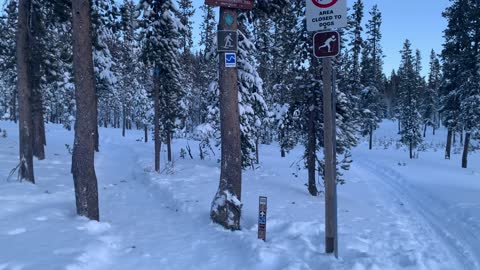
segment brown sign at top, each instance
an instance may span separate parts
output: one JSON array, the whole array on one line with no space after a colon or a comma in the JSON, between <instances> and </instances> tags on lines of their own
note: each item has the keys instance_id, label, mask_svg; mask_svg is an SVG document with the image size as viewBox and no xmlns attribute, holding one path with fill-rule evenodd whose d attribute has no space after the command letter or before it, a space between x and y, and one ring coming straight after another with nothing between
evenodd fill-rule
<instances>
[{"instance_id":1,"label":"brown sign at top","mask_svg":"<svg viewBox=\"0 0 480 270\"><path fill-rule=\"evenodd\" d=\"M235 9L250 10L253 8L253 4L254 0L205 0L205 4L207 5L218 6Z\"/></svg>"}]
</instances>

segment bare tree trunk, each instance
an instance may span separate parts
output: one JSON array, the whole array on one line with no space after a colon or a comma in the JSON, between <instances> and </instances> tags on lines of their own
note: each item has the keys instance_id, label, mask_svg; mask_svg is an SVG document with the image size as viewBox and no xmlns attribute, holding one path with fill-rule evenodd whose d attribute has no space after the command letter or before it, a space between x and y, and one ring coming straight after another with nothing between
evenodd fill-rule
<instances>
[{"instance_id":1,"label":"bare tree trunk","mask_svg":"<svg viewBox=\"0 0 480 270\"><path fill-rule=\"evenodd\" d=\"M256 157L256 164L259 164L259 138L258 135L256 138L255 147L256 153L255 151Z\"/></svg>"},{"instance_id":2,"label":"bare tree trunk","mask_svg":"<svg viewBox=\"0 0 480 270\"><path fill-rule=\"evenodd\" d=\"M159 100L160 90L159 73L159 69L158 65L155 66L154 77L154 111L155 109L154 116L154 132L155 154L155 170L156 172L160 172L160 154L161 148L160 131L159 127L160 111L160 105Z\"/></svg>"},{"instance_id":3,"label":"bare tree trunk","mask_svg":"<svg viewBox=\"0 0 480 270\"><path fill-rule=\"evenodd\" d=\"M240 130L240 122L238 101L237 68L228 68L224 66L225 53L219 53L219 66L220 108L221 142L221 170L219 186L218 190L213 200L210 215L213 222L217 223L228 229L235 230L240 230L241 207L242 171L241 143ZM237 10L220 7L219 26L218 30L228 30L237 31L238 27L237 22ZM225 22L228 14L234 18L233 24L229 25Z\"/></svg>"},{"instance_id":4,"label":"bare tree trunk","mask_svg":"<svg viewBox=\"0 0 480 270\"><path fill-rule=\"evenodd\" d=\"M464 139L463 134L463 129L461 129L459 133L460 133L460 144L463 144L463 137Z\"/></svg>"},{"instance_id":5,"label":"bare tree trunk","mask_svg":"<svg viewBox=\"0 0 480 270\"><path fill-rule=\"evenodd\" d=\"M19 148L20 160L19 175L20 179L34 183L33 152L33 123L31 107L32 83L29 72L30 68L30 54L29 25L31 0L19 0L18 7L18 17L17 42L16 48L17 54L17 87L19 103Z\"/></svg>"},{"instance_id":6,"label":"bare tree trunk","mask_svg":"<svg viewBox=\"0 0 480 270\"><path fill-rule=\"evenodd\" d=\"M144 142L147 143L148 141L148 127L145 123L144 125Z\"/></svg>"},{"instance_id":7,"label":"bare tree trunk","mask_svg":"<svg viewBox=\"0 0 480 270\"><path fill-rule=\"evenodd\" d=\"M452 138L452 129L448 129L447 138L446 148L445 155L445 159L449 159L451 158L451 154Z\"/></svg>"},{"instance_id":8,"label":"bare tree trunk","mask_svg":"<svg viewBox=\"0 0 480 270\"><path fill-rule=\"evenodd\" d=\"M413 145L411 142L409 146L410 159L413 159Z\"/></svg>"},{"instance_id":9,"label":"bare tree trunk","mask_svg":"<svg viewBox=\"0 0 480 270\"><path fill-rule=\"evenodd\" d=\"M45 159L45 151L44 147L46 140L45 136L43 108L43 100L41 90L41 81L42 77L41 70L40 55L43 53L39 47L39 40L38 34L41 30L40 26L41 22L39 17L38 10L33 8L33 4L31 1L30 12L30 27L29 36L31 56L30 58L29 75L31 80L32 94L31 99L33 126L33 155L40 160Z\"/></svg>"},{"instance_id":10,"label":"bare tree trunk","mask_svg":"<svg viewBox=\"0 0 480 270\"><path fill-rule=\"evenodd\" d=\"M92 40L90 10L90 5L89 0L72 0L73 28L74 73L76 105L77 109L75 127L75 139L72 160L72 171L74 182L76 199L77 213L90 219L99 221L98 189L97 180L94 165L94 154L96 139L97 120L95 82L92 52Z\"/></svg>"},{"instance_id":11,"label":"bare tree trunk","mask_svg":"<svg viewBox=\"0 0 480 270\"><path fill-rule=\"evenodd\" d=\"M166 137L167 143L166 141L167 145L167 154L168 162L172 162L172 155L171 138L171 132L169 131L167 131L167 139Z\"/></svg>"},{"instance_id":12,"label":"bare tree trunk","mask_svg":"<svg viewBox=\"0 0 480 270\"><path fill-rule=\"evenodd\" d=\"M281 145L281 156L282 158L286 156L285 150ZM280 141L284 139L285 135L285 132L283 128L282 129L280 135L281 140Z\"/></svg>"},{"instance_id":13,"label":"bare tree trunk","mask_svg":"<svg viewBox=\"0 0 480 270\"><path fill-rule=\"evenodd\" d=\"M370 127L369 134L369 150L372 150L373 144L373 129L374 128Z\"/></svg>"},{"instance_id":14,"label":"bare tree trunk","mask_svg":"<svg viewBox=\"0 0 480 270\"><path fill-rule=\"evenodd\" d=\"M428 124L424 124L424 128L423 137L425 138L426 137L427 125Z\"/></svg>"},{"instance_id":15,"label":"bare tree trunk","mask_svg":"<svg viewBox=\"0 0 480 270\"><path fill-rule=\"evenodd\" d=\"M313 196L318 196L318 190L316 186L316 132L316 128L315 124L316 120L315 109L311 109L309 113L308 124L308 133L307 156L308 178L308 189L309 193ZM312 100L316 100L313 97Z\"/></svg>"},{"instance_id":16,"label":"bare tree trunk","mask_svg":"<svg viewBox=\"0 0 480 270\"><path fill-rule=\"evenodd\" d=\"M14 123L17 123L17 92L18 92L16 88L14 91L13 89L13 94L11 102L10 113L10 120L14 121Z\"/></svg>"},{"instance_id":17,"label":"bare tree trunk","mask_svg":"<svg viewBox=\"0 0 480 270\"><path fill-rule=\"evenodd\" d=\"M95 126L94 127L95 136L94 139L94 150L97 152L99 152L99 131L97 119L98 119L98 97L96 88L95 88L94 89L95 95L95 99L93 111L94 111ZM94 82L94 87L95 87L95 81Z\"/></svg>"},{"instance_id":18,"label":"bare tree trunk","mask_svg":"<svg viewBox=\"0 0 480 270\"><path fill-rule=\"evenodd\" d=\"M469 146L471 137L471 133L470 132L466 132L465 139L464 148L462 158L462 168L467 168L468 162L468 158Z\"/></svg>"},{"instance_id":19,"label":"bare tree trunk","mask_svg":"<svg viewBox=\"0 0 480 270\"><path fill-rule=\"evenodd\" d=\"M123 106L122 113L123 113L122 128L122 136L125 137L126 127L126 111L125 106Z\"/></svg>"}]
</instances>

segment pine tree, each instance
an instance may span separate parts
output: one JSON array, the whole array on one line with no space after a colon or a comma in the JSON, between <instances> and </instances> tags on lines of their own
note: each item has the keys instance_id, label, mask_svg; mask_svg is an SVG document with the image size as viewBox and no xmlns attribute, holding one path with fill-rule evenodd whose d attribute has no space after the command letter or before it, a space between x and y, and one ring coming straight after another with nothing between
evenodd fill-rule
<instances>
[{"instance_id":1,"label":"pine tree","mask_svg":"<svg viewBox=\"0 0 480 270\"><path fill-rule=\"evenodd\" d=\"M443 69L443 78L440 90L441 94L441 107L440 111L442 115L444 126L448 129L445 158L450 160L453 133L460 129L461 120L460 116L461 96L460 86L468 79L465 77L464 54L464 47L471 42L468 33L467 28L470 10L471 8L469 4L470 0L455 0L452 4L442 15L448 20L448 26L444 33L445 43L442 51Z\"/></svg>"},{"instance_id":2,"label":"pine tree","mask_svg":"<svg viewBox=\"0 0 480 270\"><path fill-rule=\"evenodd\" d=\"M439 93L438 93L441 76L440 71L440 63L434 51L432 49L430 57L430 68L427 85L423 90L422 94L421 111L422 118L424 126L424 130L423 137L427 136L426 135L427 126L431 126L433 130L433 134L435 134L435 129L437 128L438 114L437 116L438 106L438 97Z\"/></svg>"},{"instance_id":3,"label":"pine tree","mask_svg":"<svg viewBox=\"0 0 480 270\"><path fill-rule=\"evenodd\" d=\"M372 149L373 133L378 126L383 116L382 100L381 96L384 91L383 59L383 54L381 44L380 44L382 36L380 29L381 27L381 14L376 5L375 4L370 12L371 17L366 26L367 32L367 38L364 43L364 49L362 53L361 72L361 81L363 86L365 87L360 94L360 111L361 115L360 126L363 135L369 135L369 149Z\"/></svg>"},{"instance_id":4,"label":"pine tree","mask_svg":"<svg viewBox=\"0 0 480 270\"><path fill-rule=\"evenodd\" d=\"M17 98L18 94L16 86L17 81L16 80L17 75L16 64L16 45L17 11L17 1L13 0L10 0L5 7L5 18L0 19L0 71L2 74L0 80L2 84L1 90L3 94L3 102L4 112L0 116L2 118L17 122Z\"/></svg>"},{"instance_id":5,"label":"pine tree","mask_svg":"<svg viewBox=\"0 0 480 270\"><path fill-rule=\"evenodd\" d=\"M419 82L418 77L420 76L415 67L415 58L413 55L410 41L407 39L404 44L403 48L401 51L401 65L398 72L400 79L399 85L400 99L400 117L401 127L400 134L402 143L409 147L410 159L414 159L414 150L422 141L420 129L420 114L418 110L419 104L418 96Z\"/></svg>"},{"instance_id":6,"label":"pine tree","mask_svg":"<svg viewBox=\"0 0 480 270\"><path fill-rule=\"evenodd\" d=\"M140 13L140 28L142 37L143 49L143 58L147 66L154 67L155 85L152 95L156 103L155 110L156 119L154 124L156 132L155 136L156 148L156 170L159 171L159 162L160 140L163 139L167 145L168 155L168 160L171 161L171 140L173 132L176 126L176 121L180 116L181 111L180 102L183 98L184 92L180 84L179 45L178 40L180 33L184 28L177 16L178 13L176 8L171 0L161 1L151 1L141 0L138 6ZM158 126L161 122L162 137ZM160 113L160 107L163 111Z\"/></svg>"}]
</instances>

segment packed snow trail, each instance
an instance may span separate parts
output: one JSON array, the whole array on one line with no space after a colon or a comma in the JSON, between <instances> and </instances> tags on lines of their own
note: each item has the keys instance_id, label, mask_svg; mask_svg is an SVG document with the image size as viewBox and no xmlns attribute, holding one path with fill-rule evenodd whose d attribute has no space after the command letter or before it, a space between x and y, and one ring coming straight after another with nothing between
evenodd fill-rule
<instances>
[{"instance_id":1,"label":"packed snow trail","mask_svg":"<svg viewBox=\"0 0 480 270\"><path fill-rule=\"evenodd\" d=\"M377 162L366 156L358 156L357 167L361 168L370 174L370 178L377 189L382 190L384 194L388 194L404 208L407 215L403 218L413 220L419 224L427 233L423 235L436 235L439 239L428 239L434 247L440 244L447 248L448 253L440 255L446 257L447 254L452 254L457 259L457 263L464 269L480 269L479 261L480 259L480 237L478 224L471 223L467 222L461 212L456 209L459 205L450 205L434 194L425 190L419 185L415 185L415 181L408 177L409 171L402 171L402 174L396 170ZM431 250L428 248L423 251L432 256L439 256L439 254L432 254Z\"/></svg>"},{"instance_id":2,"label":"packed snow trail","mask_svg":"<svg viewBox=\"0 0 480 270\"><path fill-rule=\"evenodd\" d=\"M346 270L478 270L479 204L476 195L480 187L471 181L477 177L478 169L474 169L457 181L461 188L453 189L459 204L451 205L464 210L448 221L441 220L442 214L448 210L448 203L413 189L414 180L393 173L398 155L403 155L403 151L368 151L362 144L353 154L354 162L351 171L346 173L347 184L339 187L339 230L340 260L324 254L324 197L310 197L305 186L306 173L302 163L303 148L296 148L285 158L280 158L278 145L261 146L261 164L254 170L246 170L243 175L243 195L242 230L235 232L226 231L209 220L210 203L218 186L219 173L218 152L205 160L198 159L198 144L193 141L174 140L174 164L165 164L166 154L162 152L162 174L153 173L153 147L151 143L143 144L141 131L129 131L124 139L118 129L100 129L100 153L96 153L96 168L99 185L100 213L101 222L92 222L75 215L75 200L70 169L71 156L65 145L72 145L73 134L56 125L47 125L47 160L35 162L37 185L0 181L0 270L111 270L150 270L205 269L262 270L266 269L305 270L327 269ZM16 164L18 157L18 127L11 123L0 122L1 128L7 127L9 137L0 139L0 176L6 176ZM267 242L257 240L258 198L261 194L268 197ZM185 147L190 144L195 160L179 158L180 149ZM438 162L432 158L418 162L422 166L429 162L438 169ZM423 187L438 191L439 187L426 183ZM400 183L407 182L413 186L393 185L395 181ZM458 176L459 172L441 164ZM430 170L414 169L424 174ZM452 223L460 227L451 229ZM415 164L408 164L408 170ZM439 168L439 174L446 174Z\"/></svg>"}]
</instances>

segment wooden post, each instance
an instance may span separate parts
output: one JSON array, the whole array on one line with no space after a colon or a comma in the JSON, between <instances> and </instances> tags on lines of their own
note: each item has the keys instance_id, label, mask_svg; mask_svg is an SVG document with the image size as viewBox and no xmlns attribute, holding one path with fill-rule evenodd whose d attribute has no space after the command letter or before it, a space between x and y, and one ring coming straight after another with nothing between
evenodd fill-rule
<instances>
[{"instance_id":1,"label":"wooden post","mask_svg":"<svg viewBox=\"0 0 480 270\"><path fill-rule=\"evenodd\" d=\"M211 215L212 220L228 229L235 230L239 230L240 226L241 206L237 204L241 199L242 168L240 130L240 122L238 102L237 68L227 68L225 65L225 51L219 54L219 77L220 99L221 152L221 170L219 187L212 204ZM237 22L237 10L228 8L220 7L219 30L230 30L237 31L238 27Z\"/></svg>"},{"instance_id":2,"label":"wooden post","mask_svg":"<svg viewBox=\"0 0 480 270\"><path fill-rule=\"evenodd\" d=\"M336 216L336 176L335 151L334 147L335 145L334 136L335 132L334 127L334 112L332 94L332 62L331 58L325 58L323 61L323 99L324 121L324 143L325 165L325 234L326 241L325 246L326 253L333 253L335 249L337 225Z\"/></svg>"}]
</instances>

